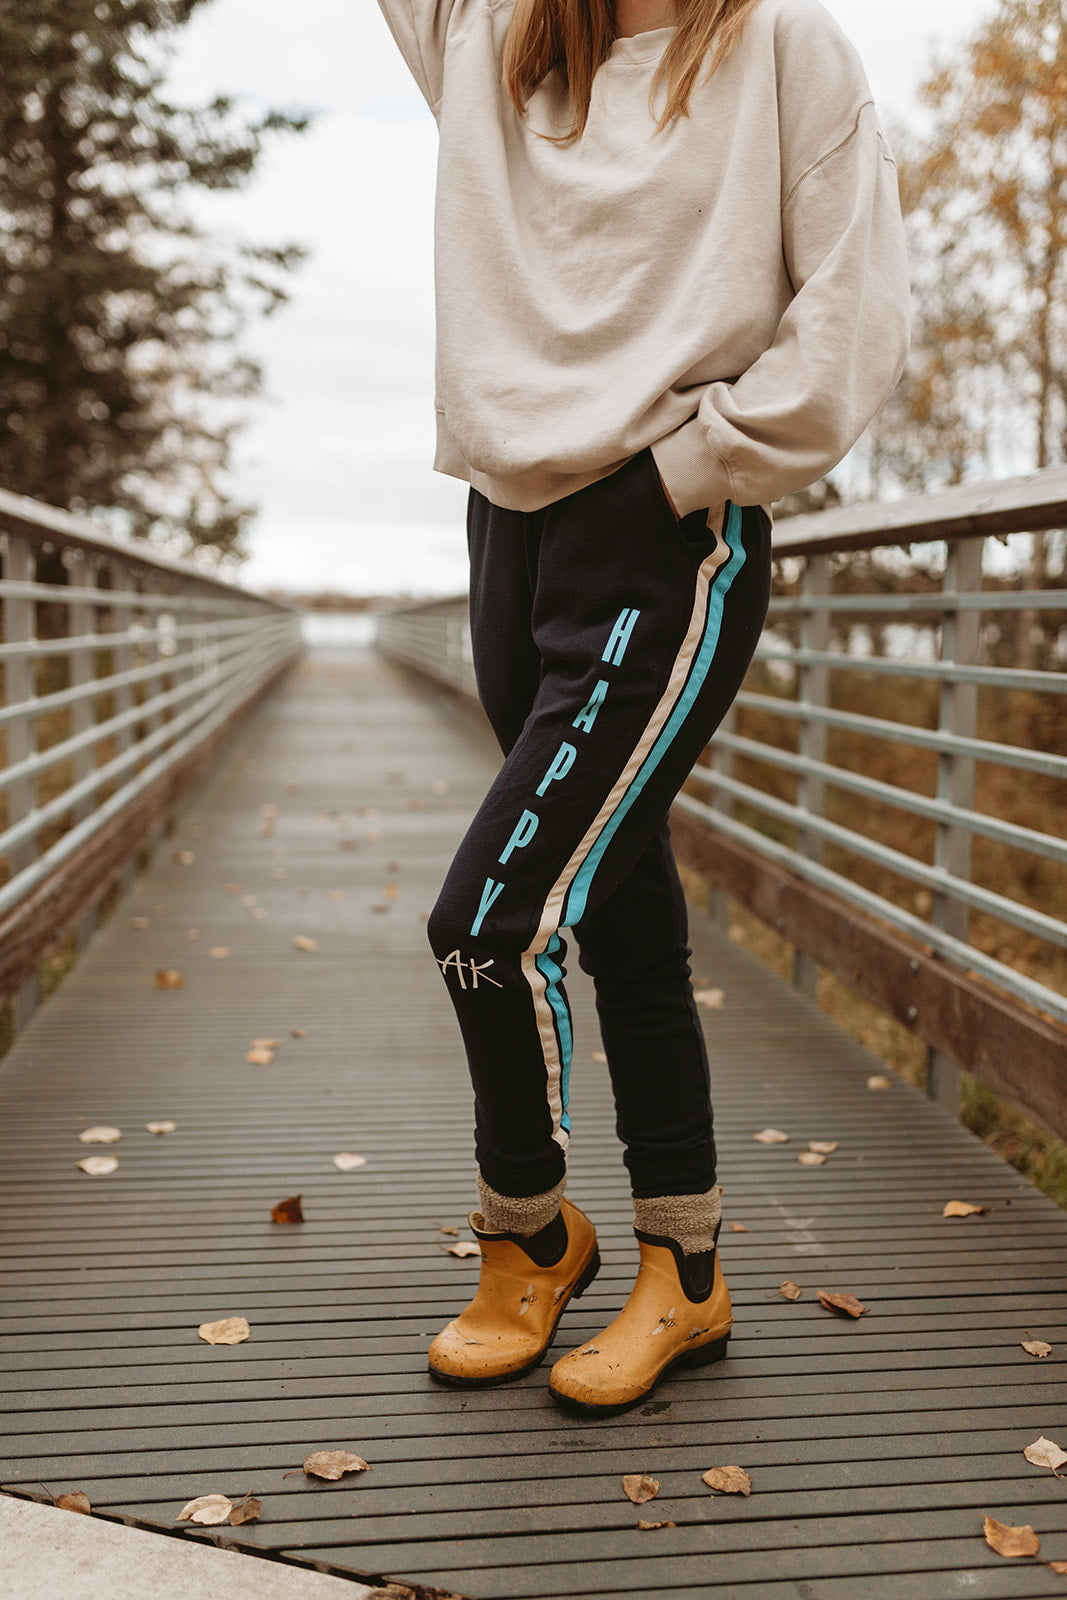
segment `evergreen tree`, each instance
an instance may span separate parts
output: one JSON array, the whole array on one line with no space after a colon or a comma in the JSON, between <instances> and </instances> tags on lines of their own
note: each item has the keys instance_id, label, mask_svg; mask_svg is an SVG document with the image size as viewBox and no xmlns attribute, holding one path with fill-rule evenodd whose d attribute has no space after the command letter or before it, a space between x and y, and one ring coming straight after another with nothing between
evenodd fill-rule
<instances>
[{"instance_id":1,"label":"evergreen tree","mask_svg":"<svg viewBox=\"0 0 1067 1600\"><path fill-rule=\"evenodd\" d=\"M254 508L235 500L227 478L232 441L262 383L262 370L234 346L251 315L271 312L287 299L283 278L305 254L301 247L214 243L188 216L181 197L196 189L234 190L252 175L267 136L303 131L309 118L274 110L249 119L225 96L197 109L171 104L164 79L174 34L207 0L0 0L0 426L0 485L69 510L93 511L107 529L240 555L239 535Z\"/></svg>"}]
</instances>

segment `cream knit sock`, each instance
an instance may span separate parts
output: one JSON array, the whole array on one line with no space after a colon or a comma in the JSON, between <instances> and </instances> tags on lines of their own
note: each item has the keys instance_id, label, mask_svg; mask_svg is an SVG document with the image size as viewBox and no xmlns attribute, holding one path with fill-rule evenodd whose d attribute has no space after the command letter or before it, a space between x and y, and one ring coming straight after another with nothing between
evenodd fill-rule
<instances>
[{"instance_id":1,"label":"cream knit sock","mask_svg":"<svg viewBox=\"0 0 1067 1600\"><path fill-rule=\"evenodd\" d=\"M715 1246L716 1230L721 1218L721 1188L717 1186L703 1194L689 1194L633 1199L635 1228L641 1232L671 1239L680 1245L684 1254L696 1254L710 1250Z\"/></svg>"},{"instance_id":2,"label":"cream knit sock","mask_svg":"<svg viewBox=\"0 0 1067 1600\"><path fill-rule=\"evenodd\" d=\"M473 1218L474 1226L487 1233L514 1233L526 1237L534 1236L553 1221L560 1209L560 1205L566 1186L565 1176L554 1188L541 1194L525 1197L513 1197L502 1195L490 1187L479 1173L477 1181L481 1210L481 1221L476 1213Z\"/></svg>"}]
</instances>

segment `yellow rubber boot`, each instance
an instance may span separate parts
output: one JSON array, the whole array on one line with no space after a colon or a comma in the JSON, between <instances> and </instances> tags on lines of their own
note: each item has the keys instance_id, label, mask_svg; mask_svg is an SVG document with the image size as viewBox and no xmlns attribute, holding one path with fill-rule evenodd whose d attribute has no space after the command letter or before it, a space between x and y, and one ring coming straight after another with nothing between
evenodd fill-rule
<instances>
[{"instance_id":1,"label":"yellow rubber boot","mask_svg":"<svg viewBox=\"0 0 1067 1600\"><path fill-rule=\"evenodd\" d=\"M674 1240L637 1231L641 1260L636 1282L624 1309L603 1333L582 1347L560 1358L552 1368L549 1387L553 1396L568 1407L589 1415L611 1415L637 1405L674 1367L706 1365L724 1358L733 1320L730 1299L716 1250L687 1258Z\"/></svg>"},{"instance_id":2,"label":"yellow rubber boot","mask_svg":"<svg viewBox=\"0 0 1067 1600\"><path fill-rule=\"evenodd\" d=\"M482 1258L478 1290L472 1303L434 1339L428 1354L430 1375L443 1382L462 1387L487 1387L518 1379L540 1364L554 1337L557 1324L570 1299L581 1295L596 1276L600 1263L594 1227L582 1212L565 1199L560 1203L565 1235L562 1253L554 1263L541 1265L527 1252L522 1235L489 1233L479 1229L472 1213L471 1226L481 1244Z\"/></svg>"}]
</instances>

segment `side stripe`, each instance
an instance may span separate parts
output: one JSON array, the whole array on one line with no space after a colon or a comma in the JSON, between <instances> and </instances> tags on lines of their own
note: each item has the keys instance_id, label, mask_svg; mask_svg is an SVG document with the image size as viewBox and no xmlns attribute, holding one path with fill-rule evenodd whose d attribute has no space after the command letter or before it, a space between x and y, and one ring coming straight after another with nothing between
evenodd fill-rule
<instances>
[{"instance_id":1,"label":"side stripe","mask_svg":"<svg viewBox=\"0 0 1067 1600\"><path fill-rule=\"evenodd\" d=\"M563 976L561 967L551 957L562 947L558 935L553 935L545 952L535 958L536 966L546 981L546 998L554 1014L560 1062L559 1098L560 1102L560 1123L563 1130L569 1134L571 1125L568 1110L570 1073L572 1057L572 1030L570 1014L560 986Z\"/></svg>"}]
</instances>

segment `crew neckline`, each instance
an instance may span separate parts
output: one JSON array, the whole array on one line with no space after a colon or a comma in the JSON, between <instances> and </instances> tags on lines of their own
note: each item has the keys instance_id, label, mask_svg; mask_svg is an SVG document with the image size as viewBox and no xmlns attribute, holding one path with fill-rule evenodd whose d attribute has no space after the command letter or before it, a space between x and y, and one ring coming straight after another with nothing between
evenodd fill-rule
<instances>
[{"instance_id":1,"label":"crew neckline","mask_svg":"<svg viewBox=\"0 0 1067 1600\"><path fill-rule=\"evenodd\" d=\"M609 53L609 60L636 63L654 59L663 53L676 31L676 26L669 25L653 30L645 31L635 35L616 38Z\"/></svg>"}]
</instances>

